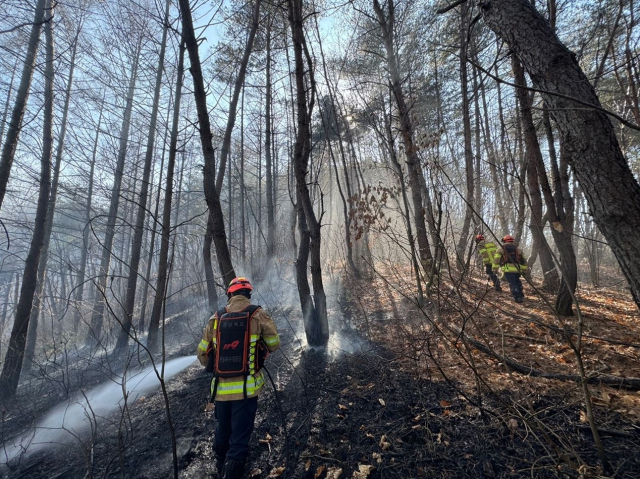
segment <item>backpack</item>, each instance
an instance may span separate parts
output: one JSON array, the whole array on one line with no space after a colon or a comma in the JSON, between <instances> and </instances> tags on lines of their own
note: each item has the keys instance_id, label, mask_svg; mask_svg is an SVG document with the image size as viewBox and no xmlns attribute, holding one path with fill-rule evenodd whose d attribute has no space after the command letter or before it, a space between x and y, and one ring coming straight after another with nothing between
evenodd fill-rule
<instances>
[{"instance_id":1,"label":"backpack","mask_svg":"<svg viewBox=\"0 0 640 479\"><path fill-rule=\"evenodd\" d=\"M504 244L502 247L505 254L501 257L500 265L502 266L508 263L512 263L517 265L520 264L524 264L520 255L518 251L518 247L512 243Z\"/></svg>"},{"instance_id":2,"label":"backpack","mask_svg":"<svg viewBox=\"0 0 640 479\"><path fill-rule=\"evenodd\" d=\"M256 305L250 305L242 311L229 313L225 307L217 312L218 322L216 333L216 349L208 354L207 371L214 373L216 378L226 378L254 374L261 369L268 354L268 350L265 343L261 339L256 342L254 355L251 350L251 320L260 306Z\"/></svg>"}]
</instances>

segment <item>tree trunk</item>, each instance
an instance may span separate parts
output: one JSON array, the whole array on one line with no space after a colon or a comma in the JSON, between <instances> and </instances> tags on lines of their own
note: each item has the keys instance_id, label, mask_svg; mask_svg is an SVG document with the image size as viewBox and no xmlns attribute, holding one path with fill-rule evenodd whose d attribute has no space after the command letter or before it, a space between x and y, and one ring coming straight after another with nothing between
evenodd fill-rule
<instances>
[{"instance_id":1,"label":"tree trunk","mask_svg":"<svg viewBox=\"0 0 640 479\"><path fill-rule=\"evenodd\" d=\"M12 71L11 78L7 92L6 103L5 101L5 106L2 117L4 120L0 124L0 145L2 142L4 135L5 126L7 122L6 121L8 114L13 86L14 81L18 63L17 62Z\"/></svg>"},{"instance_id":2,"label":"tree trunk","mask_svg":"<svg viewBox=\"0 0 640 479\"><path fill-rule=\"evenodd\" d=\"M198 43L195 36L189 0L179 0L180 9L182 14L184 40L188 51L191 65L190 70L193 78L194 88L194 96L198 115L199 133L204 157L203 182L205 197L210 213L213 239L224 283L229 284L235 276L235 272L233 266L227 242L224 221L224 216L220 202L219 191L215 183L215 151L212 144L211 126L206 103L207 98L198 50Z\"/></svg>"},{"instance_id":3,"label":"tree trunk","mask_svg":"<svg viewBox=\"0 0 640 479\"><path fill-rule=\"evenodd\" d=\"M275 253L275 227L273 197L272 168L272 153L271 149L272 129L272 95L271 72L271 20L270 18L267 25L266 40L266 88L265 111L265 142L266 174L266 193L267 215L267 259L271 260Z\"/></svg>"},{"instance_id":4,"label":"tree trunk","mask_svg":"<svg viewBox=\"0 0 640 479\"><path fill-rule=\"evenodd\" d=\"M254 0L254 4L251 27L241 62L239 71L235 82L233 94L229 106L229 115L221 149L220 162L216 183L216 189L221 192L226 165L229 154L231 142L231 137L235 123L237 110L237 104L242 87L244 84L248 62L253 48L254 41L259 24L261 0ZM180 0L181 6L185 3L188 8L188 0ZM193 59L190 52L190 57L193 65Z\"/></svg>"},{"instance_id":5,"label":"tree trunk","mask_svg":"<svg viewBox=\"0 0 640 479\"><path fill-rule=\"evenodd\" d=\"M0 210L1 210L5 193L17 147L28 100L30 87L35 67L38 46L42 24L46 21L49 22L53 20L51 14L45 21L45 0L38 0L35 9L34 22L32 25L20 82L17 92L15 101L4 144L0 161Z\"/></svg>"},{"instance_id":6,"label":"tree trunk","mask_svg":"<svg viewBox=\"0 0 640 479\"><path fill-rule=\"evenodd\" d=\"M157 351L157 341L161 312L165 299L167 277L171 219L171 213L173 190L173 182L179 125L182 87L183 83L184 59L185 42L181 41L178 67L173 119L168 160L166 182L165 199L163 209L161 246L158 267L158 274L154 302L149 326L148 345L151 352Z\"/></svg>"},{"instance_id":7,"label":"tree trunk","mask_svg":"<svg viewBox=\"0 0 640 479\"><path fill-rule=\"evenodd\" d=\"M129 137L134 96L138 70L141 41L140 37L135 53L129 84L121 129L117 163L114 173L114 178L104 240L102 244L102 252L100 265L97 274L96 292L91 321L86 341L92 345L97 345L101 340L104 316L105 300L107 293L107 283L120 201L120 193Z\"/></svg>"},{"instance_id":8,"label":"tree trunk","mask_svg":"<svg viewBox=\"0 0 640 479\"><path fill-rule=\"evenodd\" d=\"M62 158L67 127L67 120L72 88L78 39L80 32L80 28L78 28L73 44L70 62L70 68L66 91L56 155L55 164L46 219L43 245L40 253L38 271L37 285L32 307L25 354L25 362L23 369L25 373L30 372L33 358L35 353L40 309L44 293L45 276L47 271L48 255L54 220Z\"/></svg>"},{"instance_id":9,"label":"tree trunk","mask_svg":"<svg viewBox=\"0 0 640 479\"><path fill-rule=\"evenodd\" d=\"M458 265L464 265L465 252L468 242L471 223L473 216L474 190L473 157L470 112L470 107L468 95L468 73L467 68L468 44L467 40L468 32L468 4L464 3L461 8L460 33L460 69L463 125L466 185L465 204L465 214L460 235L456 249Z\"/></svg>"},{"instance_id":10,"label":"tree trunk","mask_svg":"<svg viewBox=\"0 0 640 479\"><path fill-rule=\"evenodd\" d=\"M318 25L316 21L316 31L318 39L325 79L327 84L327 88L331 104L331 111L327 118L322 118L322 111L320 112L322 119L328 146L334 167L336 178L336 182L342 202L345 228L345 245L347 252L347 263L351 271L355 277L360 277L360 273L353 259L353 245L351 227L351 217L349 213L348 201L352 201L353 196L347 163L344 149L341 125L343 117L336 107L336 103L334 93L328 73ZM340 181L338 170L329 138L330 134L328 125L334 125L340 153L345 185L347 196L345 197ZM330 121L333 117L333 123Z\"/></svg>"},{"instance_id":11,"label":"tree trunk","mask_svg":"<svg viewBox=\"0 0 640 479\"><path fill-rule=\"evenodd\" d=\"M315 80L313 75L314 67L306 45L303 26L302 0L287 0L288 12L294 51L297 112L297 132L293 155L295 175L297 187L298 209L301 237L298 258L296 264L296 274L308 345L321 346L328 342L329 333L325 294L322 281L321 268L321 224L316 217L308 188L307 179L311 149L311 118L316 96ZM307 259L310 255L314 298L311 298L307 276ZM305 84L305 70L308 74L308 83L311 87L309 92Z\"/></svg>"},{"instance_id":12,"label":"tree trunk","mask_svg":"<svg viewBox=\"0 0 640 479\"><path fill-rule=\"evenodd\" d=\"M413 204L414 221L416 225L419 255L424 270L429 274L432 257L426 230L425 217L419 177L422 173L416 147L413 136L413 127L409 109L406 103L400 75L394 37L395 33L395 14L393 0L388 0L388 17L383 11L378 0L374 0L373 5L382 33L385 45L387 64L391 85L395 98L400 119L400 129L404 144Z\"/></svg>"},{"instance_id":13,"label":"tree trunk","mask_svg":"<svg viewBox=\"0 0 640 479\"><path fill-rule=\"evenodd\" d=\"M41 170L39 194L33 233L23 273L23 280L17 309L2 372L0 376L0 400L12 398L16 392L23 364L29 322L33 299L37 284L39 256L44 241L45 227L51 184L51 164L53 145L54 72L53 21L51 19L45 26L46 47L45 80L45 97L43 131L43 151L41 157ZM47 0L47 6L53 13L51 0Z\"/></svg>"},{"instance_id":14,"label":"tree trunk","mask_svg":"<svg viewBox=\"0 0 640 479\"><path fill-rule=\"evenodd\" d=\"M531 110L532 98L523 88L516 88L516 94L520 108L523 134L526 150L527 177L531 204L531 231L534 241L534 249L540 257L543 274L543 288L549 291L557 292L560 284L557 270L555 268L552 257L543 232L544 227L543 223L542 200L540 189L540 178L542 173L546 176L546 171L538 172L539 168L544 166ZM512 56L512 63L516 84L526 86L526 81L522 67L517 57Z\"/></svg>"},{"instance_id":15,"label":"tree trunk","mask_svg":"<svg viewBox=\"0 0 640 479\"><path fill-rule=\"evenodd\" d=\"M139 268L147 205L151 167L153 160L154 148L163 72L169 21L169 15L171 0L166 0L164 19L164 24L155 82L155 87L143 170L143 175L135 224L131 246L131 255L128 263L129 268L124 306L124 316L115 350L116 352L124 350L127 346L134 312Z\"/></svg>"},{"instance_id":16,"label":"tree trunk","mask_svg":"<svg viewBox=\"0 0 640 479\"><path fill-rule=\"evenodd\" d=\"M504 232L510 232L508 218L502 196L502 190L498 176L497 165L498 159L498 155L494 146L489 121L489 117L486 98L485 83L481 75L480 82L480 91L482 100L484 123L484 134L491 179L494 188L496 209L498 214L498 218L501 230ZM498 105L501 109L501 98ZM497 94L500 98L500 93Z\"/></svg>"},{"instance_id":17,"label":"tree trunk","mask_svg":"<svg viewBox=\"0 0 640 479\"><path fill-rule=\"evenodd\" d=\"M151 280L151 272L153 263L153 259L155 255L155 248L157 225L159 214L159 209L164 171L164 164L166 153L166 143L168 132L168 127L166 127L163 139L163 152L161 156L159 180L156 195L154 213L151 219L152 223L150 234L151 235L149 243L147 260L146 265L146 270L143 283L143 289L141 297L142 301L138 323L138 330L142 332L145 330L145 324L148 301L148 291ZM165 124L168 124L171 111L171 104L167 110L167 114ZM152 173L151 178L155 175ZM147 224L150 222L147 219Z\"/></svg>"},{"instance_id":18,"label":"tree trunk","mask_svg":"<svg viewBox=\"0 0 640 479\"><path fill-rule=\"evenodd\" d=\"M505 40L518 56L529 73L534 87L548 93L543 93L544 100L553 112L575 175L586 198L595 221L611 247L629 284L636 304L640 307L640 237L636 234L640 227L640 187L623 155L610 120L601 110L585 108L585 103L600 108L599 101L592 86L581 69L576 58L560 41L549 24L527 0L493 0L482 5L482 14L488 26ZM570 97L584 102L579 104Z\"/></svg>"}]
</instances>

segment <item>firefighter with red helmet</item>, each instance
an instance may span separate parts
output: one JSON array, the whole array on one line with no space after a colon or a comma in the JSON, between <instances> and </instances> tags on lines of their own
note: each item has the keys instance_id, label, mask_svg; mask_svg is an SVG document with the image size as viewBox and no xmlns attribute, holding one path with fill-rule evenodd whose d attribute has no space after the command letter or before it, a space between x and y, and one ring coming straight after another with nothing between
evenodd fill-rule
<instances>
[{"instance_id":1,"label":"firefighter with red helmet","mask_svg":"<svg viewBox=\"0 0 640 479\"><path fill-rule=\"evenodd\" d=\"M495 242L487 242L484 235L479 234L474 238L478 249L478 254L483 263L486 273L493 284L495 291L502 291L500 284L500 280L493 270L493 262L497 249Z\"/></svg>"},{"instance_id":2,"label":"firefighter with red helmet","mask_svg":"<svg viewBox=\"0 0 640 479\"><path fill-rule=\"evenodd\" d=\"M503 275L509 283L511 293L517 303L522 303L524 299L523 287L520 277L526 273L528 269L527 261L522 251L515 242L514 238L510 235L503 236L501 248L495 254L493 262L493 271L502 270Z\"/></svg>"},{"instance_id":3,"label":"firefighter with red helmet","mask_svg":"<svg viewBox=\"0 0 640 479\"><path fill-rule=\"evenodd\" d=\"M265 381L261 370L266 356L280 347L280 340L274 321L260 306L252 305L250 300L253 287L247 278L237 277L232 280L227 290L228 302L226 307L216 312L209 320L204 332L204 336L197 349L197 355L201 364L214 374L211 387L211 402L215 402L215 417L217 421L215 436L215 446L218 474L221 479L238 479L242 477L249 451L249 442L253 430L257 407L258 395Z\"/></svg>"}]
</instances>

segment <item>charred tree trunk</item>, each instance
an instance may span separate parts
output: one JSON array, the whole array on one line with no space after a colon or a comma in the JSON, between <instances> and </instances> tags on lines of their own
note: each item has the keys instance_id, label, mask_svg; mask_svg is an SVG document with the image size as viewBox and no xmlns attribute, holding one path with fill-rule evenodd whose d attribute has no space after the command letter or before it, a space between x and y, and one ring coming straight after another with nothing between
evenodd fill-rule
<instances>
[{"instance_id":1,"label":"charred tree trunk","mask_svg":"<svg viewBox=\"0 0 640 479\"><path fill-rule=\"evenodd\" d=\"M179 124L184 65L184 42L181 42L178 67L173 119L168 160L166 182L165 199L163 209L161 245L155 296L149 327L148 344L150 351L155 352L157 348L157 341L161 312L165 299L167 277L171 219L171 213L173 190L173 183Z\"/></svg>"},{"instance_id":2,"label":"charred tree trunk","mask_svg":"<svg viewBox=\"0 0 640 479\"><path fill-rule=\"evenodd\" d=\"M15 396L23 364L28 329L34 294L36 290L39 258L44 241L46 220L51 184L51 164L53 145L54 72L54 52L53 23L51 19L45 26L46 45L45 82L45 96L41 164L40 186L33 233L29 250L25 263L22 285L14 322L0 379L0 401ZM51 0L47 0L47 8L52 10Z\"/></svg>"},{"instance_id":3,"label":"charred tree trunk","mask_svg":"<svg viewBox=\"0 0 640 479\"><path fill-rule=\"evenodd\" d=\"M16 97L4 144L0 161L0 210L2 207L3 201L18 143L28 99L30 87L36 62L37 51L39 42L42 24L46 21L48 22L52 21L52 15L45 16L45 0L38 0L35 9L34 21L32 25L20 82L16 95Z\"/></svg>"},{"instance_id":4,"label":"charred tree trunk","mask_svg":"<svg viewBox=\"0 0 640 479\"><path fill-rule=\"evenodd\" d=\"M610 120L600 108L599 100L576 58L560 41L549 24L527 0L493 0L482 4L481 9L486 24L507 42L519 57L531 77L534 87L543 91L544 102L553 110L556 123L563 137L563 146L569 156L574 173L587 200L595 221L611 247L629 284L636 304L640 307L640 237L636 234L640 227L640 186L632 173L622 152ZM585 109L585 104L595 106Z\"/></svg>"},{"instance_id":5,"label":"charred tree trunk","mask_svg":"<svg viewBox=\"0 0 640 479\"><path fill-rule=\"evenodd\" d=\"M205 89L196 36L195 36L189 0L178 0L182 17L184 39L190 60L190 71L193 77L194 89L194 97L198 116L199 132L204 157L203 182L205 197L209 210L211 228L206 228L211 232L224 284L229 284L234 278L235 274L228 246L224 222L224 215L220 201L219 190L216 186L215 173L215 151L212 144L212 137L210 120L208 114L206 99L207 93ZM206 255L208 250L204 250Z\"/></svg>"},{"instance_id":6,"label":"charred tree trunk","mask_svg":"<svg viewBox=\"0 0 640 479\"><path fill-rule=\"evenodd\" d=\"M316 217L308 188L307 179L311 149L311 118L316 96L315 80L313 75L314 67L306 45L303 27L303 9L302 0L288 0L288 11L294 50L296 94L297 129L293 155L295 175L297 187L298 208L301 236L298 258L296 264L296 273L308 344L312 346L321 346L327 343L329 335L326 301L321 272L321 223ZM311 297L307 276L307 260L310 256L311 262L311 272L314 297ZM309 91L306 87L305 79L308 83Z\"/></svg>"}]
</instances>

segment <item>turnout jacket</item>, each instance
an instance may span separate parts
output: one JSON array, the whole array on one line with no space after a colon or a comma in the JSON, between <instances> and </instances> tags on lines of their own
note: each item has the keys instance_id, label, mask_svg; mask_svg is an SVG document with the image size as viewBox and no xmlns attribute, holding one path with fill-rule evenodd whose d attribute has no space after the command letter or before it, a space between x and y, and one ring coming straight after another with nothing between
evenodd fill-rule
<instances>
[{"instance_id":1,"label":"turnout jacket","mask_svg":"<svg viewBox=\"0 0 640 479\"><path fill-rule=\"evenodd\" d=\"M496 253L498 248L495 243L491 242L487 242L483 240L478 243L478 253L483 262L484 265L488 265L492 264Z\"/></svg>"},{"instance_id":2,"label":"turnout jacket","mask_svg":"<svg viewBox=\"0 0 640 479\"><path fill-rule=\"evenodd\" d=\"M494 257L492 269L496 272L499 268L505 273L519 273L524 274L528 269L527 261L521 249L514 243L505 243L496 252Z\"/></svg>"},{"instance_id":3,"label":"turnout jacket","mask_svg":"<svg viewBox=\"0 0 640 479\"><path fill-rule=\"evenodd\" d=\"M218 379L215 401L231 401L244 399L244 384L246 380L246 397L250 398L258 395L265 382L262 371L258 370L247 376L241 376ZM250 339L251 343L250 347L254 355L257 342L262 339L271 353L280 347L280 339L274 321L261 307L254 314L251 321ZM202 365L206 367L208 358L207 353L210 346L213 350L211 354L215 354L216 340L216 335L218 324L218 313L216 312L210 318L204 332L203 338L197 347L197 357ZM226 308L228 312L240 312L247 308L251 303L249 299L241 295L235 295L229 301ZM213 394L214 378L211 383L211 391Z\"/></svg>"}]
</instances>

